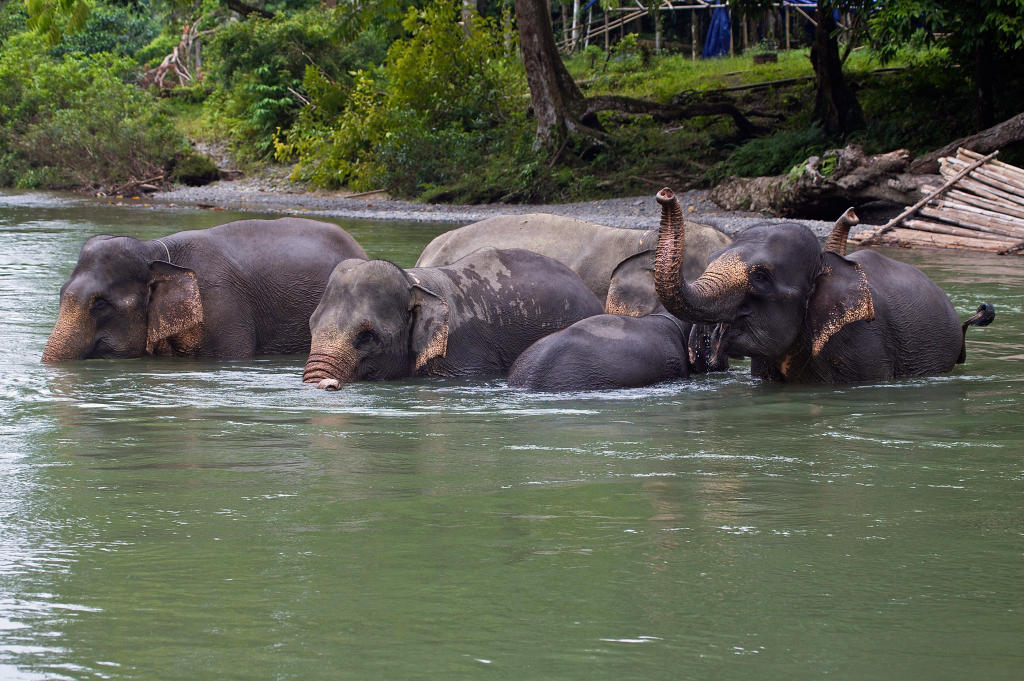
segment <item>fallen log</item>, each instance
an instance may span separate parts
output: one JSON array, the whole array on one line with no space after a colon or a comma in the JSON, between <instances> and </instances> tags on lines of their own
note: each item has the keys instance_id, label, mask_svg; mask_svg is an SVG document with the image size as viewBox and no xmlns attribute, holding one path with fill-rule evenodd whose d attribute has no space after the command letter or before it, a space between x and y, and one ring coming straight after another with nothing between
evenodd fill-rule
<instances>
[{"instance_id":1,"label":"fallen log","mask_svg":"<svg viewBox=\"0 0 1024 681\"><path fill-rule=\"evenodd\" d=\"M909 165L909 172L916 174L933 174L938 172L939 159L956 153L958 148L969 148L975 151L984 154L1003 148L1012 143L1024 141L1024 112L1005 121L973 135L959 139L941 148L917 158Z\"/></svg>"}]
</instances>

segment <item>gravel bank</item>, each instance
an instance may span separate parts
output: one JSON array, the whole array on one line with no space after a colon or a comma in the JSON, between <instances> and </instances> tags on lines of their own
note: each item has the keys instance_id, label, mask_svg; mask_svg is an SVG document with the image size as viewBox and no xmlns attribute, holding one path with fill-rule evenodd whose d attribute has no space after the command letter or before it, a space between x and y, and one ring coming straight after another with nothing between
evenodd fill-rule
<instances>
[{"instance_id":1,"label":"gravel bank","mask_svg":"<svg viewBox=\"0 0 1024 681\"><path fill-rule=\"evenodd\" d=\"M650 229L658 226L661 211L654 199L655 190L648 196L643 196L554 205L497 204L471 205L427 204L389 199L383 192L360 194L308 192L290 183L280 175L218 182L202 187L181 187L150 195L147 200L177 207L218 208L241 211L369 219L445 222L462 225L496 215L541 212L563 215L610 226ZM725 212L708 200L706 191L700 190L680 194L680 201L687 216L695 221L712 225L731 235L756 222L786 222L782 219L762 217L755 213ZM828 234L833 224L819 221L802 221L821 238Z\"/></svg>"}]
</instances>

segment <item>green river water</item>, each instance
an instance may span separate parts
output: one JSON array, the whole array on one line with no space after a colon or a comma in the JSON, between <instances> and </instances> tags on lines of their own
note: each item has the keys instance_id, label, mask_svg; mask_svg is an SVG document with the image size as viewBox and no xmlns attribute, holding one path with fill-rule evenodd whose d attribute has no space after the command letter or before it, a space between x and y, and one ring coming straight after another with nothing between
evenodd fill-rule
<instances>
[{"instance_id":1,"label":"green river water","mask_svg":"<svg viewBox=\"0 0 1024 681\"><path fill-rule=\"evenodd\" d=\"M103 232L148 238L237 219L239 214L113 207L51 195L7 193L0 203L0 679L223 679L798 680L805 679L1020 680L1024 674L1024 260L974 254L899 250L888 254L921 267L948 292L962 317L987 300L997 305L997 322L968 336L968 361L949 375L877 385L800 387L759 384L743 371L630 391L541 396L513 391L502 381L415 380L356 384L332 394L300 383L304 355L233 362L91 361L44 367L38 361L56 314L58 292L87 236ZM442 225L337 220L372 254L409 266Z\"/></svg>"}]
</instances>

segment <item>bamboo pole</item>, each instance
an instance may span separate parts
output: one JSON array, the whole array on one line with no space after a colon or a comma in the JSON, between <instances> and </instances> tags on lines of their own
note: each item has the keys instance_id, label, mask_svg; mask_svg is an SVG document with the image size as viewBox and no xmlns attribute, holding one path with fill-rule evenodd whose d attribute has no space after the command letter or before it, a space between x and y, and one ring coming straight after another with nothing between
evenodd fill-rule
<instances>
[{"instance_id":1,"label":"bamboo pole","mask_svg":"<svg viewBox=\"0 0 1024 681\"><path fill-rule=\"evenodd\" d=\"M984 220L992 220L1006 224L1009 231L1020 232L1024 235L1024 221L1006 213L975 206L948 197L944 197L935 205L935 209L944 210L948 209L978 216L977 220L984 224Z\"/></svg>"},{"instance_id":2,"label":"bamboo pole","mask_svg":"<svg viewBox=\"0 0 1024 681\"><path fill-rule=\"evenodd\" d=\"M1003 213L1024 220L1024 207L1003 201L997 201L955 188L948 190L945 196L954 200L971 205Z\"/></svg>"},{"instance_id":3,"label":"bamboo pole","mask_svg":"<svg viewBox=\"0 0 1024 681\"><path fill-rule=\"evenodd\" d=\"M1005 221L989 216L981 216L975 213L949 207L938 209L931 206L925 206L920 209L920 214L929 217L941 219L961 226L975 228L979 231L988 231L997 230L1001 233L1012 235L1018 235L1024 239L1024 232L1020 231L1012 222Z\"/></svg>"},{"instance_id":4,"label":"bamboo pole","mask_svg":"<svg viewBox=\"0 0 1024 681\"><path fill-rule=\"evenodd\" d=\"M1024 196L1015 195L995 188L983 183L965 177L958 182L957 186L962 189L993 200L1004 201L1013 204L1024 206Z\"/></svg>"},{"instance_id":5,"label":"bamboo pole","mask_svg":"<svg viewBox=\"0 0 1024 681\"><path fill-rule=\"evenodd\" d=\"M870 245L876 242L877 238L882 235L893 229L901 222L934 198L956 183L959 179L998 154L998 150L982 159L976 161L966 169L962 171L956 177L952 178L937 190L931 194L925 197L904 211L881 228L873 233L862 241L862 245Z\"/></svg>"},{"instance_id":6,"label":"bamboo pole","mask_svg":"<svg viewBox=\"0 0 1024 681\"><path fill-rule=\"evenodd\" d=\"M1002 235L979 232L972 229L930 221L910 218L906 220L904 224L910 229L942 234L1010 243L1016 243L1016 239Z\"/></svg>"},{"instance_id":7,"label":"bamboo pole","mask_svg":"<svg viewBox=\"0 0 1024 681\"><path fill-rule=\"evenodd\" d=\"M1024 169L1012 165L996 159L991 161L989 165L994 169L1000 169L1019 177L1024 178ZM983 155L962 147L958 149L958 156L962 155L971 160L975 160Z\"/></svg>"},{"instance_id":8,"label":"bamboo pole","mask_svg":"<svg viewBox=\"0 0 1024 681\"><path fill-rule=\"evenodd\" d=\"M887 235L887 241L900 245L922 246L944 248L966 248L985 251L998 252L1005 250L1005 242L999 242L983 239L967 237L958 237L942 234L931 233L913 229L895 228Z\"/></svg>"}]
</instances>

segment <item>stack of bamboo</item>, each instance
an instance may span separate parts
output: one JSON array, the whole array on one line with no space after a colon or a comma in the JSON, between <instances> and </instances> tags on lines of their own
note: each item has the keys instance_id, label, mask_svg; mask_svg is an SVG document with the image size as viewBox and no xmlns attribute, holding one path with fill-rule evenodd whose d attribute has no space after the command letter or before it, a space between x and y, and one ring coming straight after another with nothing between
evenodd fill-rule
<instances>
[{"instance_id":1,"label":"stack of bamboo","mask_svg":"<svg viewBox=\"0 0 1024 681\"><path fill-rule=\"evenodd\" d=\"M947 181L942 187L924 187L927 196L882 228L862 235L861 244L884 244L914 247L919 246L990 251L1005 254L1024 254L1024 170L994 159L995 154L984 156L960 147L956 156L940 158L940 172Z\"/></svg>"}]
</instances>

